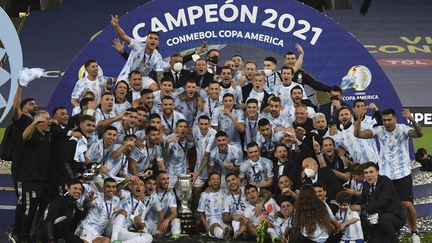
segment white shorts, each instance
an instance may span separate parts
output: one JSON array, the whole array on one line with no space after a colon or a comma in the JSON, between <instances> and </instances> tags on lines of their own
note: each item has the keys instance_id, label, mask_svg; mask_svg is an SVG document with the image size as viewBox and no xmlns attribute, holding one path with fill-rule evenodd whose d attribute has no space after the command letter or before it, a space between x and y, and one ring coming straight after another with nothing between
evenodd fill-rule
<instances>
[{"instance_id":1,"label":"white shorts","mask_svg":"<svg viewBox=\"0 0 432 243\"><path fill-rule=\"evenodd\" d=\"M223 223L222 215L218 216L211 216L207 218L207 223L208 221L209 228L214 224L219 224L223 229L226 226L224 222Z\"/></svg>"},{"instance_id":2,"label":"white shorts","mask_svg":"<svg viewBox=\"0 0 432 243\"><path fill-rule=\"evenodd\" d=\"M145 221L145 223L148 233L152 234L150 235L155 235L157 230L157 223L150 221Z\"/></svg>"},{"instance_id":3,"label":"white shorts","mask_svg":"<svg viewBox=\"0 0 432 243\"><path fill-rule=\"evenodd\" d=\"M92 242L95 239L101 236L93 231L87 229L82 226L81 226L79 230L80 230L80 234L79 235L80 239L84 240L88 242Z\"/></svg>"}]
</instances>

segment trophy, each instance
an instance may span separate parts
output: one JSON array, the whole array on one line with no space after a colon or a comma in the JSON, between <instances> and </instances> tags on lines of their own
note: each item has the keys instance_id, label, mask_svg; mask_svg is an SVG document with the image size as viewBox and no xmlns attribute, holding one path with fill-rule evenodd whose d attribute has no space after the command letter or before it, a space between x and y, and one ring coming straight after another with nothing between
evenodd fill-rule
<instances>
[{"instance_id":1,"label":"trophy","mask_svg":"<svg viewBox=\"0 0 432 243\"><path fill-rule=\"evenodd\" d=\"M191 176L183 174L178 176L178 180L176 186L176 193L180 201L180 208L178 211L178 216L181 222L181 226L182 234L192 234L194 230L194 221L192 211L188 205L192 195L192 185Z\"/></svg>"}]
</instances>

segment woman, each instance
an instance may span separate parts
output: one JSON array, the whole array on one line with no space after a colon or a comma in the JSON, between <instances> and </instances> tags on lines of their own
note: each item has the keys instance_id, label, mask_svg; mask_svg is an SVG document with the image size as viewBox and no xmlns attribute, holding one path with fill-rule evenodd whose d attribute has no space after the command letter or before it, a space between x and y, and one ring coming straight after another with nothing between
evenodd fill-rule
<instances>
[{"instance_id":1,"label":"woman","mask_svg":"<svg viewBox=\"0 0 432 243\"><path fill-rule=\"evenodd\" d=\"M115 86L114 91L114 103L113 110L117 116L121 114L129 108L132 107L129 101L127 101L126 96L129 90L129 86L127 82L123 80L119 80Z\"/></svg>"},{"instance_id":2,"label":"woman","mask_svg":"<svg viewBox=\"0 0 432 243\"><path fill-rule=\"evenodd\" d=\"M328 208L315 194L314 188L308 184L302 186L298 195L298 199L296 200L292 223L292 228L290 234L290 242L296 243L311 242L326 242L333 230L333 226L329 216Z\"/></svg>"}]
</instances>

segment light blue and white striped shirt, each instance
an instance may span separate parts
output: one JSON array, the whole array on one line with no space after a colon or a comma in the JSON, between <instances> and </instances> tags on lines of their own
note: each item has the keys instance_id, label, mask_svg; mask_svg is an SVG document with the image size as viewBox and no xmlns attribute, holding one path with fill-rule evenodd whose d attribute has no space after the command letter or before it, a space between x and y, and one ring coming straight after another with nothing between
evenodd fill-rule
<instances>
[{"instance_id":1,"label":"light blue and white striped shirt","mask_svg":"<svg viewBox=\"0 0 432 243\"><path fill-rule=\"evenodd\" d=\"M374 136L378 139L380 146L379 174L384 175L388 177L392 180L398 179L402 178L411 174L411 162L409 152L409 138L408 133L412 128L404 124L396 124L396 129L390 132L385 130L384 126L379 126L372 129Z\"/></svg>"}]
</instances>

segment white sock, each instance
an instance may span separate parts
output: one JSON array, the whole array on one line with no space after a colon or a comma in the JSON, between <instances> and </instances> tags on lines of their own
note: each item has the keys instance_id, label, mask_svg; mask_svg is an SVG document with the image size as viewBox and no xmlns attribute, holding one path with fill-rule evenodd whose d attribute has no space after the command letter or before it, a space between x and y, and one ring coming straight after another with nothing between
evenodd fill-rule
<instances>
[{"instance_id":1,"label":"white sock","mask_svg":"<svg viewBox=\"0 0 432 243\"><path fill-rule=\"evenodd\" d=\"M272 239L276 237L280 238L281 237L277 234L275 229L273 228L268 228L268 232L270 235Z\"/></svg>"},{"instance_id":2,"label":"white sock","mask_svg":"<svg viewBox=\"0 0 432 243\"><path fill-rule=\"evenodd\" d=\"M118 235L123 226L124 220L125 220L125 216L121 214L118 214L115 218L112 223L113 224L112 229L111 241L118 240Z\"/></svg>"},{"instance_id":3,"label":"white sock","mask_svg":"<svg viewBox=\"0 0 432 243\"><path fill-rule=\"evenodd\" d=\"M214 236L218 239L224 239L223 234L223 229L220 227L216 227L214 230Z\"/></svg>"},{"instance_id":4,"label":"white sock","mask_svg":"<svg viewBox=\"0 0 432 243\"><path fill-rule=\"evenodd\" d=\"M238 221L233 220L232 222L233 232L236 233L240 228L240 222Z\"/></svg>"},{"instance_id":5,"label":"white sock","mask_svg":"<svg viewBox=\"0 0 432 243\"><path fill-rule=\"evenodd\" d=\"M137 237L124 241L121 242L125 243L151 243L153 239L152 235L151 235L147 233L146 233L142 235L138 237Z\"/></svg>"},{"instance_id":6,"label":"white sock","mask_svg":"<svg viewBox=\"0 0 432 243\"><path fill-rule=\"evenodd\" d=\"M179 218L174 218L171 222L171 234L174 235L179 234L181 233L181 229L180 220Z\"/></svg>"}]
</instances>

